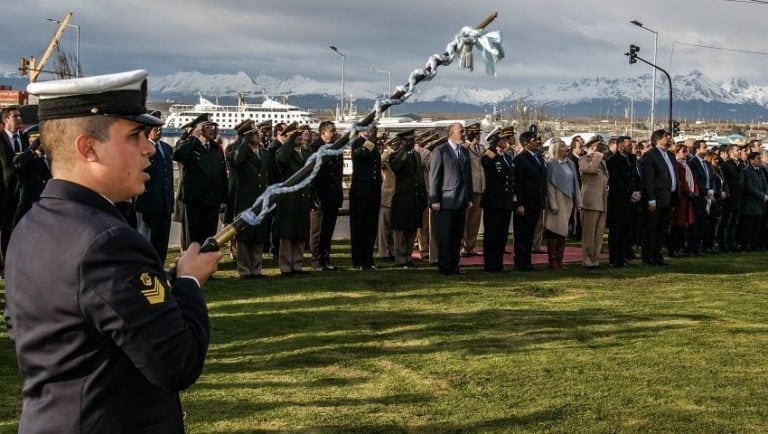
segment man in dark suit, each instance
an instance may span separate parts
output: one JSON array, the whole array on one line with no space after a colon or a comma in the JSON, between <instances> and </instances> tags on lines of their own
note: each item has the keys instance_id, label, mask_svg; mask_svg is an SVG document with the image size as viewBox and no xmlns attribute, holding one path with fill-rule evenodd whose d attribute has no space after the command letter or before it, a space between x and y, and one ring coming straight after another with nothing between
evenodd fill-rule
<instances>
[{"instance_id":1,"label":"man in dark suit","mask_svg":"<svg viewBox=\"0 0 768 434\"><path fill-rule=\"evenodd\" d=\"M29 147L28 138L21 130L22 124L22 118L18 106L10 106L0 111L0 118L4 125L4 130L0 135L0 166L2 170L5 194L2 203L3 207L0 211L0 253L5 257L12 230L14 225L14 220L20 197L18 178L13 169L14 156L21 153Z\"/></svg>"},{"instance_id":2,"label":"man in dark suit","mask_svg":"<svg viewBox=\"0 0 768 434\"><path fill-rule=\"evenodd\" d=\"M703 236L708 226L708 222L707 201L714 201L715 185L715 177L711 165L705 158L708 152L708 147L705 140L695 140L690 150L690 156L688 160L688 164L692 172L695 181L699 187L699 195L691 197L694 215L694 224L689 233L688 247L693 255L699 256L703 254L702 248ZM711 249L708 253L714 253Z\"/></svg>"},{"instance_id":3,"label":"man in dark suit","mask_svg":"<svg viewBox=\"0 0 768 434\"><path fill-rule=\"evenodd\" d=\"M521 144L525 149L514 158L515 172L515 195L517 200L515 204L515 214L513 222L514 234L514 260L515 268L520 271L532 271L536 269L532 266L531 258L534 232L538 221L546 203L546 174L545 163L540 153L541 147L541 138L531 131L526 131L521 134L519 139Z\"/></svg>"},{"instance_id":4,"label":"man in dark suit","mask_svg":"<svg viewBox=\"0 0 768 434\"><path fill-rule=\"evenodd\" d=\"M368 130L351 143L353 172L349 194L351 253L353 267L357 269L374 269L373 248L376 240L378 225L378 217L381 200L381 187L382 183L381 166L381 158L375 143L376 134L375 130Z\"/></svg>"},{"instance_id":5,"label":"man in dark suit","mask_svg":"<svg viewBox=\"0 0 768 434\"><path fill-rule=\"evenodd\" d=\"M137 197L135 203L135 209L137 213L137 228L150 242L157 252L161 262L165 263L168 247L173 209L173 192L174 180L172 154L173 150L169 144L161 140L162 134L162 126L148 128L147 137L157 151L150 158L151 166L144 170L150 177L145 186L145 192ZM152 111L151 115L160 119L162 113L158 111Z\"/></svg>"},{"instance_id":6,"label":"man in dark suit","mask_svg":"<svg viewBox=\"0 0 768 434\"><path fill-rule=\"evenodd\" d=\"M179 392L194 383L202 371L209 340L208 310L200 287L216 269L220 252L200 253L198 244L192 244L177 262L177 275L167 276L151 244L127 224L114 204L143 193L147 176L144 170L156 148L146 139L145 127L163 125L160 120L146 114L146 71L141 70L72 80L56 80L29 84L28 92L39 97L40 128L51 160L54 177L46 186L39 201L18 224L12 237L6 267L7 284L5 317L23 380L23 401L19 432L93 433L134 432L184 433L184 424Z\"/></svg>"},{"instance_id":7,"label":"man in dark suit","mask_svg":"<svg viewBox=\"0 0 768 434\"><path fill-rule=\"evenodd\" d=\"M609 256L609 266L613 268L621 268L629 265L626 259L626 254L631 248L634 232L634 228L637 223L634 211L635 205L641 198L641 191L639 175L634 165L634 161L629 158L630 137L620 135L617 139L616 153L608 159L606 163L609 175L608 180L607 217Z\"/></svg>"},{"instance_id":8,"label":"man in dark suit","mask_svg":"<svg viewBox=\"0 0 768 434\"><path fill-rule=\"evenodd\" d=\"M199 119L199 123L193 126L192 132L188 137L180 139L173 154L173 160L183 164L180 178L180 198L184 205L184 220L183 224L187 242L196 242L201 244L209 237L216 233L219 213L225 210L228 194L228 184L224 153L216 140L218 133L218 124L206 119Z\"/></svg>"},{"instance_id":9,"label":"man in dark suit","mask_svg":"<svg viewBox=\"0 0 768 434\"><path fill-rule=\"evenodd\" d=\"M504 272L503 260L515 198L514 193L514 168L513 159L506 153L507 141L499 138L501 129L497 128L485 136L488 147L481 159L481 164L485 174L485 191L482 199L484 234L483 256L484 260L484 270L488 272Z\"/></svg>"},{"instance_id":10,"label":"man in dark suit","mask_svg":"<svg viewBox=\"0 0 768 434\"><path fill-rule=\"evenodd\" d=\"M742 243L741 247L743 252L749 252L761 248L759 236L761 230L763 216L765 215L765 205L768 200L768 182L762 172L762 161L759 152L748 152L747 157L748 165L742 171L742 178L743 192L741 216L741 235Z\"/></svg>"},{"instance_id":11,"label":"man in dark suit","mask_svg":"<svg viewBox=\"0 0 768 434\"><path fill-rule=\"evenodd\" d=\"M279 182L282 178L280 171L280 167L277 161L277 152L287 140L283 132L288 124L281 122L276 124L271 129L273 136L269 144L265 148L270 154L273 165L272 177L273 183ZM267 216L267 223L270 229L270 237L269 248L265 247L265 251L269 251L272 255L273 259L277 259L279 255L280 238L277 234L277 224L275 220L277 209L273 209Z\"/></svg>"},{"instance_id":12,"label":"man in dark suit","mask_svg":"<svg viewBox=\"0 0 768 434\"><path fill-rule=\"evenodd\" d=\"M445 275L466 273L459 269L459 265L461 242L464 230L466 209L472 207L472 189L471 170L468 151L460 145L465 141L465 127L459 123L454 123L449 126L447 142L435 148L431 155L429 181L429 203L431 208L435 213L435 220L437 225L438 249L438 265L440 273Z\"/></svg>"},{"instance_id":13,"label":"man in dark suit","mask_svg":"<svg viewBox=\"0 0 768 434\"><path fill-rule=\"evenodd\" d=\"M673 209L678 200L678 189L679 183L675 166L676 162L675 157L668 149L671 140L671 135L661 128L653 132L651 138L652 149L643 155L641 162L643 200L647 202L647 212L644 220L645 224L642 230L642 260L645 265L668 265L663 259L661 252L669 226Z\"/></svg>"},{"instance_id":14,"label":"man in dark suit","mask_svg":"<svg viewBox=\"0 0 768 434\"><path fill-rule=\"evenodd\" d=\"M742 151L738 145L733 144L728 146L727 153L729 158L721 165L724 181L729 192L723 202L723 212L718 231L718 234L721 253L727 253L731 251L737 251L739 248L736 243L736 237L737 229L740 213L742 192L741 175L741 169L740 164Z\"/></svg>"},{"instance_id":15,"label":"man in dark suit","mask_svg":"<svg viewBox=\"0 0 768 434\"><path fill-rule=\"evenodd\" d=\"M342 176L343 166L343 156L338 156L325 158L321 167L313 182L317 200L316 207L311 214L310 247L312 254L312 265L318 270L326 271L336 269L330 262L331 242L338 215L338 211L343 202ZM313 153L318 151L321 146L334 142L337 136L335 124L330 121L323 121L319 127L319 138L309 145Z\"/></svg>"},{"instance_id":16,"label":"man in dark suit","mask_svg":"<svg viewBox=\"0 0 768 434\"><path fill-rule=\"evenodd\" d=\"M16 155L13 161L13 170L18 177L19 187L19 201L14 219L14 227L25 214L39 198L46 184L51 177L49 162L45 153L45 150L38 137L33 140L28 148L20 154ZM38 134L39 125L34 125L23 132L32 135Z\"/></svg>"}]
</instances>

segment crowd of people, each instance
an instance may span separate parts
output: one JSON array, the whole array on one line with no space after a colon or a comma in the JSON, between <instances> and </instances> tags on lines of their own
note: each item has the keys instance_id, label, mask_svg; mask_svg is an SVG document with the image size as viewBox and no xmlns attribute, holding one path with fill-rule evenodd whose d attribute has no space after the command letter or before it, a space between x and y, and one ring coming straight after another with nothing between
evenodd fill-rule
<instances>
[{"instance_id":1,"label":"crowd of people","mask_svg":"<svg viewBox=\"0 0 768 434\"><path fill-rule=\"evenodd\" d=\"M568 142L554 137L545 153L536 125L518 135L512 127L498 128L484 135L479 124L454 123L446 131L404 131L390 137L373 129L363 133L351 142L352 175L348 190L349 228L353 269L376 269L375 255L406 269L433 262L442 274L465 273L459 268L460 256L476 256L481 222L484 229L482 254L485 272L504 272L503 255L511 253L507 245L510 234L514 239L514 269L532 271L531 254L547 253L549 269L562 270L566 240L580 241L584 268L600 268L606 230L609 268L627 267L639 255L645 265L666 265L661 248L671 257L766 249L768 234L765 204L768 197L768 172L762 162L765 151L758 139L744 145L710 146L704 141L691 139L676 143L666 130L654 131L649 141L623 136L608 139L595 135L585 142L578 134ZM315 151L339 138L335 124L327 120L315 131L297 124L245 121L235 127L237 137L225 150L216 125L205 113L184 127L186 131L173 148L162 140L162 126L147 127L146 135L155 148L144 193L118 205L129 222L150 240L162 262L166 261L172 218L182 224L181 244L201 243L215 234L220 221L226 224L253 203L270 185L285 180L301 169ZM242 279L263 278L262 256L277 257L281 276L305 273L305 250L311 253L311 268L322 272L336 269L330 255L333 235L344 200L342 156L326 158L311 186L279 198L276 209L259 225L239 232L229 248ZM0 135L4 151L0 159L4 182L1 246L4 254L13 226L30 207L50 177L44 147L31 138L34 131L20 131L20 112L12 107L1 112L6 134ZM179 163L180 179L174 189L174 161Z\"/></svg>"},{"instance_id":2,"label":"crowd of people","mask_svg":"<svg viewBox=\"0 0 768 434\"><path fill-rule=\"evenodd\" d=\"M270 185L300 172L314 151L338 138L334 123L325 121L315 133L305 126L246 121L237 126L238 139L224 150L217 136L217 125L204 115L192 122L174 148L163 143L160 114L146 112L147 71L139 70L116 74L30 84L29 93L38 96L39 138L35 129L21 131L22 119L17 107L2 110L3 131L0 135L0 226L6 285L4 317L23 381L20 432L185 432L179 392L195 382L201 374L209 342L209 319L201 288L216 271L221 252L200 252L200 243L215 233L221 215L225 223L250 205ZM700 139L674 143L668 131L654 130L649 143L621 136L605 143L601 137L552 141L545 157L536 127L517 135L512 127L489 131L482 144L480 126L453 123L446 133L405 131L389 139L370 130L351 141L353 173L348 197L353 267L374 270L374 245L378 242L379 255L405 268L414 267L413 245L445 275L462 274L459 257L475 255L480 219L485 227L483 249L484 271L503 272L510 223L513 227L515 269L533 271L531 258L540 237L546 240L550 269L561 270L566 239L581 238L582 265L598 268L606 226L610 267L626 267L639 246L643 263L654 266L666 265L661 253L665 245L669 256L765 250L768 183L761 142L711 149ZM332 236L343 200L341 155L325 161L312 184L280 197L272 219L238 232L232 246L241 278L262 277L262 257L266 250L278 256L281 275L303 273L303 256L308 241L315 269L330 272ZM183 250L171 271L164 270L172 216L184 223ZM180 163L181 179L174 189L173 161Z\"/></svg>"}]
</instances>

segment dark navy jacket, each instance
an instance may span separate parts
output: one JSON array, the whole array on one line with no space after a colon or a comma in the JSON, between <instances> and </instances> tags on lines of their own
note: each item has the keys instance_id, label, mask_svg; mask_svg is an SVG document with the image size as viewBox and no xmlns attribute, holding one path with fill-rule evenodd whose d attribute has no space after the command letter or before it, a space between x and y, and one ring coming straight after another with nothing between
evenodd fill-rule
<instances>
[{"instance_id":1,"label":"dark navy jacket","mask_svg":"<svg viewBox=\"0 0 768 434\"><path fill-rule=\"evenodd\" d=\"M171 214L174 206L173 189L173 162L172 158L173 150L170 145L162 141L157 141L156 148L162 147L162 156L159 148L152 157L150 157L151 166L144 170L150 175L150 180L145 183L145 192L136 198L135 207L137 212L144 213Z\"/></svg>"},{"instance_id":2,"label":"dark navy jacket","mask_svg":"<svg viewBox=\"0 0 768 434\"><path fill-rule=\"evenodd\" d=\"M199 287L193 279L181 278L170 288L156 252L145 238L128 226L114 205L94 191L70 182L54 179L49 181L40 198L17 226L11 238L7 264L6 321L23 379L23 405L19 433L181 433L184 429L178 392L194 383L201 373L209 341L207 308Z\"/></svg>"}]
</instances>

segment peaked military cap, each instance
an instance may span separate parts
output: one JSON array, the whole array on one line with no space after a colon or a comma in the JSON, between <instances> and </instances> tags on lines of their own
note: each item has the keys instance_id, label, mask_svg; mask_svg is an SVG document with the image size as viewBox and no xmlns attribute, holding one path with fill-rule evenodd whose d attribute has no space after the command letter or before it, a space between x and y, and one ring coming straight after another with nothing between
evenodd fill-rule
<instances>
[{"instance_id":1,"label":"peaked military cap","mask_svg":"<svg viewBox=\"0 0 768 434\"><path fill-rule=\"evenodd\" d=\"M27 93L38 96L38 120L45 120L100 115L126 119L152 126L159 126L163 124L161 120L147 113L146 105L147 95L147 70L135 70L120 73L80 78L29 83Z\"/></svg>"},{"instance_id":2,"label":"peaked military cap","mask_svg":"<svg viewBox=\"0 0 768 434\"><path fill-rule=\"evenodd\" d=\"M234 127L234 128L238 136L244 136L248 134L251 134L257 130L256 126L254 121L250 119L247 119Z\"/></svg>"},{"instance_id":3,"label":"peaked military cap","mask_svg":"<svg viewBox=\"0 0 768 434\"><path fill-rule=\"evenodd\" d=\"M429 130L427 130L423 132L417 135L416 134L415 140L418 142L426 141L432 134L433 133Z\"/></svg>"},{"instance_id":4,"label":"peaked military cap","mask_svg":"<svg viewBox=\"0 0 768 434\"><path fill-rule=\"evenodd\" d=\"M476 134L480 132L481 130L481 124L479 123L473 123L465 127L465 132L469 134Z\"/></svg>"},{"instance_id":5,"label":"peaked military cap","mask_svg":"<svg viewBox=\"0 0 768 434\"><path fill-rule=\"evenodd\" d=\"M500 127L496 127L490 132L486 135L486 141L489 145L494 146L498 143L499 139L499 135L502 129Z\"/></svg>"},{"instance_id":6,"label":"peaked military cap","mask_svg":"<svg viewBox=\"0 0 768 434\"><path fill-rule=\"evenodd\" d=\"M299 126L297 122L292 122L291 124L287 125L283 133L287 136L297 133L301 131L305 131L309 129L310 128L306 125L300 125Z\"/></svg>"},{"instance_id":7,"label":"peaked military cap","mask_svg":"<svg viewBox=\"0 0 768 434\"><path fill-rule=\"evenodd\" d=\"M254 126L261 132L272 129L272 122L271 120L267 120L259 123Z\"/></svg>"},{"instance_id":8,"label":"peaked military cap","mask_svg":"<svg viewBox=\"0 0 768 434\"><path fill-rule=\"evenodd\" d=\"M210 119L210 114L208 113L203 113L198 116L193 120L185 124L180 127L181 129L185 129L189 128L194 129L198 124L211 122Z\"/></svg>"},{"instance_id":9,"label":"peaked military cap","mask_svg":"<svg viewBox=\"0 0 768 434\"><path fill-rule=\"evenodd\" d=\"M399 139L404 140L414 140L415 138L415 129L410 129L401 132L396 135Z\"/></svg>"},{"instance_id":10,"label":"peaked military cap","mask_svg":"<svg viewBox=\"0 0 768 434\"><path fill-rule=\"evenodd\" d=\"M515 136L515 130L513 126L509 126L501 129L499 133L499 138L502 139L510 138Z\"/></svg>"}]
</instances>

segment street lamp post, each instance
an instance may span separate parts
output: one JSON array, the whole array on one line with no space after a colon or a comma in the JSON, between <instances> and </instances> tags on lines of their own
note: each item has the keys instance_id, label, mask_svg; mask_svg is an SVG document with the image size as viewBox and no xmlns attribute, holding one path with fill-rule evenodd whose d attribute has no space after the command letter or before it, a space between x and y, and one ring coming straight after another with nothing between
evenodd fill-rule
<instances>
[{"instance_id":1,"label":"street lamp post","mask_svg":"<svg viewBox=\"0 0 768 434\"><path fill-rule=\"evenodd\" d=\"M76 30L76 63L77 63L76 67L75 76L79 78L80 76L80 25L66 24L67 27L74 27ZM48 21L54 22L60 25L62 21L49 18L45 18Z\"/></svg>"},{"instance_id":2,"label":"street lamp post","mask_svg":"<svg viewBox=\"0 0 768 434\"><path fill-rule=\"evenodd\" d=\"M333 45L329 45L329 48L341 56L341 88L340 111L340 120L344 121L345 111L345 92L344 75L344 71L345 55L339 51L337 47Z\"/></svg>"},{"instance_id":3,"label":"street lamp post","mask_svg":"<svg viewBox=\"0 0 768 434\"><path fill-rule=\"evenodd\" d=\"M654 49L653 64L656 65L657 63L658 33L658 32L647 27L643 26L643 24L636 20L633 20L629 22L635 25L650 32L654 34ZM653 131L654 127L655 108L656 80L657 72L655 67L653 71L652 97L651 104L651 131Z\"/></svg>"},{"instance_id":4,"label":"street lamp post","mask_svg":"<svg viewBox=\"0 0 768 434\"><path fill-rule=\"evenodd\" d=\"M383 70L372 67L365 66L367 67L364 68L375 72L384 73L388 74L388 88L387 97L392 94L391 89L391 71ZM390 109L388 109L387 112L387 116L390 116Z\"/></svg>"}]
</instances>

